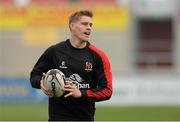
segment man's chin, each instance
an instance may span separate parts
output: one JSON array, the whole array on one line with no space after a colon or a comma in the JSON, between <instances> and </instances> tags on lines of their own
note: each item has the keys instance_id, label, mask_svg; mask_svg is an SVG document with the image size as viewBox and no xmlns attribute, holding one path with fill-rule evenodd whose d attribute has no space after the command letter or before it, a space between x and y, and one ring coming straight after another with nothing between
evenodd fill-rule
<instances>
[{"instance_id":1,"label":"man's chin","mask_svg":"<svg viewBox=\"0 0 180 122\"><path fill-rule=\"evenodd\" d=\"M81 39L81 42L85 42L89 41L89 39Z\"/></svg>"}]
</instances>

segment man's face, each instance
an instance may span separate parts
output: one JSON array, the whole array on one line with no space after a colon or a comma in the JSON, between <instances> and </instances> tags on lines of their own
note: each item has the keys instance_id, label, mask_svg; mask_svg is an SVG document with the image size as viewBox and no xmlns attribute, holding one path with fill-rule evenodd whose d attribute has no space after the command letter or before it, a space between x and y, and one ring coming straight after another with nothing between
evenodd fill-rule
<instances>
[{"instance_id":1,"label":"man's face","mask_svg":"<svg viewBox=\"0 0 180 122\"><path fill-rule=\"evenodd\" d=\"M87 16L81 16L78 21L74 22L73 21L70 25L72 36L73 36L81 41L87 41L89 40L92 28L92 18Z\"/></svg>"}]
</instances>

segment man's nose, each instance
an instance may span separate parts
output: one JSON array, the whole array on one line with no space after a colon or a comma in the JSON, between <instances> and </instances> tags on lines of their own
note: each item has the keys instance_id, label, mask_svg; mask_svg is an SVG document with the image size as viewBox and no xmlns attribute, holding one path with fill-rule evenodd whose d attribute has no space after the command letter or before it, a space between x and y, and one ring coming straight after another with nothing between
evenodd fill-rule
<instances>
[{"instance_id":1,"label":"man's nose","mask_svg":"<svg viewBox=\"0 0 180 122\"><path fill-rule=\"evenodd\" d=\"M89 30L93 29L92 28L88 23L87 28Z\"/></svg>"}]
</instances>

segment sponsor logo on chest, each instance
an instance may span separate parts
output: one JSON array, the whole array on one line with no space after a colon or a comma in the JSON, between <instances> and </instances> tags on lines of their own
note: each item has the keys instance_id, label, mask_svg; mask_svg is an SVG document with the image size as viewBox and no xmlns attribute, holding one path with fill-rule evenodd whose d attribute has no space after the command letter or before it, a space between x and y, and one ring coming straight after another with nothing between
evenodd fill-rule
<instances>
[{"instance_id":1,"label":"sponsor logo on chest","mask_svg":"<svg viewBox=\"0 0 180 122\"><path fill-rule=\"evenodd\" d=\"M76 86L77 88L82 89L86 89L90 88L90 84L89 83L85 83L84 79L81 78L83 77L81 77L77 74L73 73L75 74L70 75L70 77L65 79L67 80L65 81L73 81L73 82Z\"/></svg>"}]
</instances>

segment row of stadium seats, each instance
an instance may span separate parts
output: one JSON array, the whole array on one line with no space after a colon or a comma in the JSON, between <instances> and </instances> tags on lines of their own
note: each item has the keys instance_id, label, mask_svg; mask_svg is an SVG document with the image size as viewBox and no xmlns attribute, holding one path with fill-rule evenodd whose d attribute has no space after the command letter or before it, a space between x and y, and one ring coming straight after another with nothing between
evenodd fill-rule
<instances>
[{"instance_id":1,"label":"row of stadium seats","mask_svg":"<svg viewBox=\"0 0 180 122\"><path fill-rule=\"evenodd\" d=\"M20 2L27 3L29 5L64 5L77 3L85 5L89 5L100 4L108 4L106 5L112 4L116 4L117 2L117 0L28 0L24 1L16 0L0 0L0 5L16 5L18 3L22 3Z\"/></svg>"}]
</instances>

